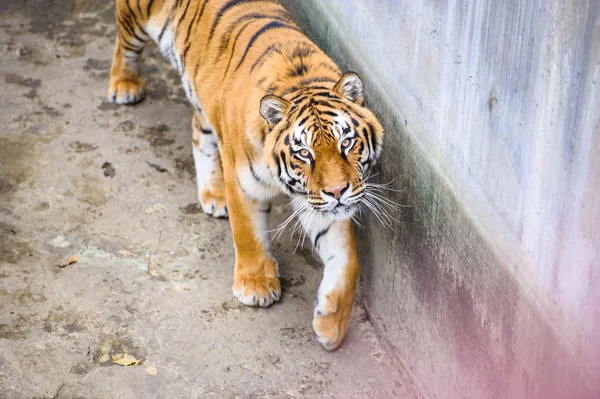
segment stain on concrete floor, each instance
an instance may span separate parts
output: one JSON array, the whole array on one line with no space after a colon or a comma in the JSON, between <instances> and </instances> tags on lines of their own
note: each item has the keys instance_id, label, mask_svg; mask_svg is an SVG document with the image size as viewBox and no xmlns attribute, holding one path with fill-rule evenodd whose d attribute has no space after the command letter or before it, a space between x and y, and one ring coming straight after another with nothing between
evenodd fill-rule
<instances>
[{"instance_id":1,"label":"stain on concrete floor","mask_svg":"<svg viewBox=\"0 0 600 399\"><path fill-rule=\"evenodd\" d=\"M357 306L346 342L337 353L325 352L314 338L311 327L312 305L321 275L321 266L309 248L294 252L295 240L286 237L273 244L281 266L284 300L267 310L246 308L231 297L231 282L234 257L228 222L204 216L196 205L190 130L192 112L174 73L150 46L144 68L149 83L147 100L136 107L119 107L106 102L107 79L115 31L112 6L100 1L63 0L54 2L34 1L3 1L0 7L0 81L4 92L0 99L0 332L0 398L26 398L280 398L303 397L372 398L407 397L406 377L392 367L361 307ZM126 351L142 359L141 366L113 367L109 356ZM59 269L58 260L69 255L77 256L78 262ZM143 371L149 364L157 368L155 377ZM273 226L286 216L273 211ZM105 177L106 163L116 172Z\"/></svg>"}]
</instances>

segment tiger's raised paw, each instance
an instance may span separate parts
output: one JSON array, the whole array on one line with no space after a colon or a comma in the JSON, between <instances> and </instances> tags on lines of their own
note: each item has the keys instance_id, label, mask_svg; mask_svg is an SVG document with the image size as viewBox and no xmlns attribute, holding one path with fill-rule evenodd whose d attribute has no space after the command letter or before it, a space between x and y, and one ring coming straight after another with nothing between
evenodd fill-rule
<instances>
[{"instance_id":1,"label":"tiger's raised paw","mask_svg":"<svg viewBox=\"0 0 600 399\"><path fill-rule=\"evenodd\" d=\"M257 307L267 307L281 299L281 288L279 278L258 277L246 276L244 277L236 277L233 287L233 295L243 304L247 306Z\"/></svg>"},{"instance_id":2,"label":"tiger's raised paw","mask_svg":"<svg viewBox=\"0 0 600 399\"><path fill-rule=\"evenodd\" d=\"M135 80L127 80L111 79L108 92L108 98L110 102L121 104L135 104L141 101L145 97L144 83L144 79L141 77Z\"/></svg>"},{"instance_id":3,"label":"tiger's raised paw","mask_svg":"<svg viewBox=\"0 0 600 399\"><path fill-rule=\"evenodd\" d=\"M211 215L216 218L228 218L228 212L225 198L224 194L218 195L209 190L205 190L200 194L199 198L202 209L205 214Z\"/></svg>"},{"instance_id":4,"label":"tiger's raised paw","mask_svg":"<svg viewBox=\"0 0 600 399\"><path fill-rule=\"evenodd\" d=\"M331 351L337 349L342 343L351 316L353 297L339 293L335 292L323 295L316 301L315 305L313 321L313 328L316 334L317 339L325 349Z\"/></svg>"}]
</instances>

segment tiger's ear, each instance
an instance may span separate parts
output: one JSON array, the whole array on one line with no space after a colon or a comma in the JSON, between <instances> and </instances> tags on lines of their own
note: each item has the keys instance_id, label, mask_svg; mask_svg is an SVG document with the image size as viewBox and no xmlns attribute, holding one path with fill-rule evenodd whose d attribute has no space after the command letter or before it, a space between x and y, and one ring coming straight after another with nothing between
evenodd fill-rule
<instances>
[{"instance_id":1,"label":"tiger's ear","mask_svg":"<svg viewBox=\"0 0 600 399\"><path fill-rule=\"evenodd\" d=\"M363 83L358 74L354 72L346 72L340 79L334 88L334 92L338 93L341 96L351 101L362 105L364 100L363 93Z\"/></svg>"},{"instance_id":2,"label":"tiger's ear","mask_svg":"<svg viewBox=\"0 0 600 399\"><path fill-rule=\"evenodd\" d=\"M272 128L280 122L284 117L290 106L290 103L286 100L282 98L275 95L268 95L263 97L260 104L260 110L261 116L265 119L269 126L269 128Z\"/></svg>"}]
</instances>

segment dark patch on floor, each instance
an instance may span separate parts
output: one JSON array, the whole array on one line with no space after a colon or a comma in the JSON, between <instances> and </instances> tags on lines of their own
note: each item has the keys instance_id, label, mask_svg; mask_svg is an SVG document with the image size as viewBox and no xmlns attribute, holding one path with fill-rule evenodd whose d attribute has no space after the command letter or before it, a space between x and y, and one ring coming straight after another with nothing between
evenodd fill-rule
<instances>
[{"instance_id":1,"label":"dark patch on floor","mask_svg":"<svg viewBox=\"0 0 600 399\"><path fill-rule=\"evenodd\" d=\"M33 143L31 139L24 135L14 138L0 137L0 200L7 201L15 192L18 186L28 179L30 171L32 165L31 154L33 150Z\"/></svg>"},{"instance_id":2,"label":"dark patch on floor","mask_svg":"<svg viewBox=\"0 0 600 399\"><path fill-rule=\"evenodd\" d=\"M106 335L96 344L93 356L93 362L103 367L112 366L114 365L112 357L118 354L125 354L125 353L133 355L137 359L144 359L146 355L146 351L133 341L131 338L118 335Z\"/></svg>"},{"instance_id":3,"label":"dark patch on floor","mask_svg":"<svg viewBox=\"0 0 600 399\"><path fill-rule=\"evenodd\" d=\"M103 171L104 176L107 177L113 178L116 174L116 170L110 162L104 162L101 168Z\"/></svg>"},{"instance_id":4,"label":"dark patch on floor","mask_svg":"<svg viewBox=\"0 0 600 399\"><path fill-rule=\"evenodd\" d=\"M97 146L89 143L77 141L76 141L69 143L69 147L72 149L77 153L84 153L94 151L99 148Z\"/></svg>"},{"instance_id":5,"label":"dark patch on floor","mask_svg":"<svg viewBox=\"0 0 600 399\"><path fill-rule=\"evenodd\" d=\"M99 70L104 71L109 69L111 65L111 61L109 60L97 60L92 58L88 58L84 66L84 70L88 71L93 70Z\"/></svg>"},{"instance_id":6,"label":"dark patch on floor","mask_svg":"<svg viewBox=\"0 0 600 399\"><path fill-rule=\"evenodd\" d=\"M303 285L306 283L306 279L303 275L295 277L291 276L286 278L287 277L282 277L280 278L281 286L284 290L286 290L293 287L298 287Z\"/></svg>"},{"instance_id":7,"label":"dark patch on floor","mask_svg":"<svg viewBox=\"0 0 600 399\"><path fill-rule=\"evenodd\" d=\"M82 1L78 0L62 0L52 2L52 6L48 7L48 0L1 0L0 5L0 15L19 13L29 18L29 23L25 28L28 32L41 35L59 44L62 49L66 51L68 56L82 56L87 42L83 35L102 37L107 33L107 26L98 26L99 22L106 23L103 18L83 16L80 14L96 11L114 12L114 3L101 0Z\"/></svg>"},{"instance_id":8,"label":"dark patch on floor","mask_svg":"<svg viewBox=\"0 0 600 399\"><path fill-rule=\"evenodd\" d=\"M175 159L175 167L180 173L187 172L191 177L195 177L196 173L195 172L195 164L194 160L193 155L190 155L186 157L179 157Z\"/></svg>"},{"instance_id":9,"label":"dark patch on floor","mask_svg":"<svg viewBox=\"0 0 600 399\"><path fill-rule=\"evenodd\" d=\"M162 123L156 126L146 128L143 133L137 136L146 140L147 140L151 147L155 148L160 147L165 147L174 144L175 140L174 136L170 135L169 132L170 129L168 125Z\"/></svg>"},{"instance_id":10,"label":"dark patch on floor","mask_svg":"<svg viewBox=\"0 0 600 399\"><path fill-rule=\"evenodd\" d=\"M16 264L25 257L33 255L33 249L29 243L20 236L16 226L2 222L0 222L0 262L6 262L12 264Z\"/></svg>"},{"instance_id":11,"label":"dark patch on floor","mask_svg":"<svg viewBox=\"0 0 600 399\"><path fill-rule=\"evenodd\" d=\"M169 170L157 164L149 162L146 162L150 167L161 173L165 173Z\"/></svg>"},{"instance_id":12,"label":"dark patch on floor","mask_svg":"<svg viewBox=\"0 0 600 399\"><path fill-rule=\"evenodd\" d=\"M5 82L10 84L14 84L29 88L30 89L24 96L31 99L37 97L37 90L41 85L41 80L39 79L25 78L17 74L10 73L5 75Z\"/></svg>"},{"instance_id":13,"label":"dark patch on floor","mask_svg":"<svg viewBox=\"0 0 600 399\"><path fill-rule=\"evenodd\" d=\"M147 97L153 100L163 100L169 98L170 91L168 86L165 80L158 78L150 77L147 79L146 94Z\"/></svg>"},{"instance_id":14,"label":"dark patch on floor","mask_svg":"<svg viewBox=\"0 0 600 399\"><path fill-rule=\"evenodd\" d=\"M46 115L51 116L49 117L55 118L62 115L62 113L54 108L49 106L44 106L42 107Z\"/></svg>"},{"instance_id":15,"label":"dark patch on floor","mask_svg":"<svg viewBox=\"0 0 600 399\"><path fill-rule=\"evenodd\" d=\"M191 215L202 214L203 212L199 204L197 203L191 203L184 207L180 207L181 212L187 215Z\"/></svg>"},{"instance_id":16,"label":"dark patch on floor","mask_svg":"<svg viewBox=\"0 0 600 399\"><path fill-rule=\"evenodd\" d=\"M102 111L113 111L118 109L119 107L119 105L115 103L112 103L107 100L103 100L102 103L96 108Z\"/></svg>"}]
</instances>

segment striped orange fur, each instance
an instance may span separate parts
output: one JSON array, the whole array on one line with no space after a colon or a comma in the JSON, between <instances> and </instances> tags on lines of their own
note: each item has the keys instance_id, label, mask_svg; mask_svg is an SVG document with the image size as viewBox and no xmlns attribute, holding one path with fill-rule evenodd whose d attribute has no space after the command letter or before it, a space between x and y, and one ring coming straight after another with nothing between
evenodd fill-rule
<instances>
[{"instance_id":1,"label":"striped orange fur","mask_svg":"<svg viewBox=\"0 0 600 399\"><path fill-rule=\"evenodd\" d=\"M314 311L313 326L320 342L328 349L336 349L341 343L349 323L359 269L351 217L365 200L366 174L379 157L383 139L383 129L373 114L363 106L363 84L356 73L342 74L336 64L302 33L283 6L276 0L117 0L116 15L118 31L108 93L110 100L122 104L136 103L144 97L144 80L140 73L142 51L149 40L155 41L162 53L181 76L183 86L195 110L192 126L199 199L204 211L217 217L229 217L236 251L233 293L243 303L250 306L268 306L282 298L278 267L271 253L267 219L271 199L282 193L292 197L294 214L323 260L325 267Z\"/></svg>"}]
</instances>

